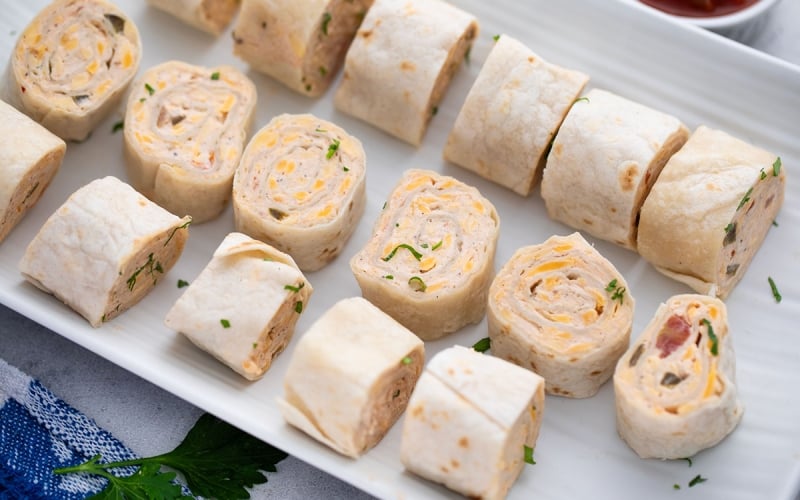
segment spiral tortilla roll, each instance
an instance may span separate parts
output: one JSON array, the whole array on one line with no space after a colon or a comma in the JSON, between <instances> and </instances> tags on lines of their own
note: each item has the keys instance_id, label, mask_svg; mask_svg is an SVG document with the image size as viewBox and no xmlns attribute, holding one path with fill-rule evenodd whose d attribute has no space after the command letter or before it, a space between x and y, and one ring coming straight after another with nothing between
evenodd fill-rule
<instances>
[{"instance_id":1,"label":"spiral tortilla roll","mask_svg":"<svg viewBox=\"0 0 800 500\"><path fill-rule=\"evenodd\" d=\"M451 177L443 176L431 171L411 169L407 171L394 189L374 226L372 239L350 260L350 267L365 297L425 340L435 339L482 319L485 312L487 294L493 272L494 258L500 223L495 207L475 189Z\"/></svg>"},{"instance_id":2,"label":"spiral tortilla roll","mask_svg":"<svg viewBox=\"0 0 800 500\"><path fill-rule=\"evenodd\" d=\"M765 237L784 201L786 181L786 174L780 159L773 154L719 131L700 126L686 144L667 164L642 208L639 238L639 253L662 273L688 285L696 291L725 299L741 279Z\"/></svg>"},{"instance_id":3,"label":"spiral tortilla roll","mask_svg":"<svg viewBox=\"0 0 800 500\"><path fill-rule=\"evenodd\" d=\"M112 176L93 181L76 191L45 223L28 247L19 265L20 270L25 278L40 289L55 296L84 317L92 326L96 327L120 314L140 301L171 269L182 253L188 235L189 217L180 219L150 201L128 185Z\"/></svg>"},{"instance_id":4,"label":"spiral tortilla roll","mask_svg":"<svg viewBox=\"0 0 800 500\"><path fill-rule=\"evenodd\" d=\"M586 84L588 77L582 73L557 66L545 61L520 42L507 35L502 35L497 40L468 95L451 131L444 152L445 159L474 172L523 196L528 195L541 175L549 146L567 112Z\"/></svg>"},{"instance_id":5,"label":"spiral tortilla roll","mask_svg":"<svg viewBox=\"0 0 800 500\"><path fill-rule=\"evenodd\" d=\"M543 174L541 193L550 217L574 228L632 250L636 249L640 208L666 161L687 141L689 131L678 119L602 90L593 89L572 106L555 139Z\"/></svg>"},{"instance_id":6,"label":"spiral tortilla roll","mask_svg":"<svg viewBox=\"0 0 800 500\"><path fill-rule=\"evenodd\" d=\"M404 410L424 364L424 346L419 338L364 299L358 297L341 300L323 314L301 338L295 349L284 379L285 398L278 400L280 411L289 423L340 453L355 458L372 448L382 439Z\"/></svg>"},{"instance_id":7,"label":"spiral tortilla roll","mask_svg":"<svg viewBox=\"0 0 800 500\"><path fill-rule=\"evenodd\" d=\"M253 137L247 147L235 175L233 193L235 222L237 230L270 244L292 256L300 268L307 272L322 268L339 254L356 227L363 213L366 200L366 158L361 142L333 123L308 115L284 115L276 117Z\"/></svg>"},{"instance_id":8,"label":"spiral tortilla roll","mask_svg":"<svg viewBox=\"0 0 800 500\"><path fill-rule=\"evenodd\" d=\"M195 344L249 380L259 379L270 367L273 359L281 353L292 338L296 324L314 290L290 257L268 245L240 233L229 233L219 246L207 266L190 285L170 310L165 319L166 326L183 334Z\"/></svg>"},{"instance_id":9,"label":"spiral tortilla roll","mask_svg":"<svg viewBox=\"0 0 800 500\"><path fill-rule=\"evenodd\" d=\"M617 361L628 347L633 320L635 302L624 279L614 266L576 232L569 236L553 236L543 243L519 249L495 277L489 292L487 315L492 354L534 371L545 378L547 391L552 394L576 398L592 397L612 375Z\"/></svg>"},{"instance_id":10,"label":"spiral tortilla roll","mask_svg":"<svg viewBox=\"0 0 800 500\"><path fill-rule=\"evenodd\" d=\"M254 115L257 97L254 84L237 69L227 66L207 68L176 61L170 61L151 68L139 78L129 97L124 132L124 150L128 177L135 188L172 213L192 216L194 222L204 222L217 216L229 202L234 173L242 154Z\"/></svg>"},{"instance_id":11,"label":"spiral tortilla roll","mask_svg":"<svg viewBox=\"0 0 800 500\"><path fill-rule=\"evenodd\" d=\"M373 0L243 0L242 10L234 30L234 54L241 58L257 70L274 78L296 92L310 96L319 96L326 91L341 66L348 48L356 32Z\"/></svg>"},{"instance_id":12,"label":"spiral tortilla roll","mask_svg":"<svg viewBox=\"0 0 800 500\"><path fill-rule=\"evenodd\" d=\"M335 107L418 147L429 123L446 91L452 77L478 34L477 20L471 15L441 0L376 0L363 22L346 57L343 80L335 95Z\"/></svg>"},{"instance_id":13,"label":"spiral tortilla roll","mask_svg":"<svg viewBox=\"0 0 800 500\"><path fill-rule=\"evenodd\" d=\"M497 358L481 354L463 347L457 346L439 352L429 363L410 400L403 424L401 443L401 461L408 470L471 498L503 499L524 467L525 447L533 449L539 434L544 408L544 380L539 375Z\"/></svg>"},{"instance_id":14,"label":"spiral tortilla roll","mask_svg":"<svg viewBox=\"0 0 800 500\"><path fill-rule=\"evenodd\" d=\"M7 67L2 98L63 139L81 141L86 139L94 128L117 107L123 95L137 71L141 57L141 44L138 31L133 22L115 5L104 0L57 0L41 11L27 27L18 40Z\"/></svg>"},{"instance_id":15,"label":"spiral tortilla roll","mask_svg":"<svg viewBox=\"0 0 800 500\"><path fill-rule=\"evenodd\" d=\"M641 458L677 459L691 456L704 449L715 445L734 429L742 417L743 409L738 398L735 377L735 357L728 327L726 306L721 300L707 296L686 294L673 297L659 307L650 323L618 363L614 376L618 433Z\"/></svg>"},{"instance_id":16,"label":"spiral tortilla roll","mask_svg":"<svg viewBox=\"0 0 800 500\"><path fill-rule=\"evenodd\" d=\"M240 0L147 0L149 4L170 14L193 27L214 35L219 35L228 25L238 9Z\"/></svg>"},{"instance_id":17,"label":"spiral tortilla roll","mask_svg":"<svg viewBox=\"0 0 800 500\"><path fill-rule=\"evenodd\" d=\"M59 169L65 153L66 145L62 140L28 117L4 102L0 100L0 241L1 243L13 228L38 201Z\"/></svg>"}]
</instances>

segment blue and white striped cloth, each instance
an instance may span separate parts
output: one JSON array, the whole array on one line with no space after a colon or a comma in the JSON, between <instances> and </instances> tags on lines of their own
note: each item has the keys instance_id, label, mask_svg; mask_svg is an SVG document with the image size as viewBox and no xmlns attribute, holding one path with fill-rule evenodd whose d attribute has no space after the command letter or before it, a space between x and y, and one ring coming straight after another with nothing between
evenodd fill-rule
<instances>
[{"instance_id":1,"label":"blue and white striped cloth","mask_svg":"<svg viewBox=\"0 0 800 500\"><path fill-rule=\"evenodd\" d=\"M37 381L0 359L0 500L11 499L83 499L99 492L106 486L107 479L81 474L56 475L51 472L54 468L80 464L100 453L105 461L113 461L135 458L135 454L108 432L98 427L96 423L57 397Z\"/></svg>"}]
</instances>

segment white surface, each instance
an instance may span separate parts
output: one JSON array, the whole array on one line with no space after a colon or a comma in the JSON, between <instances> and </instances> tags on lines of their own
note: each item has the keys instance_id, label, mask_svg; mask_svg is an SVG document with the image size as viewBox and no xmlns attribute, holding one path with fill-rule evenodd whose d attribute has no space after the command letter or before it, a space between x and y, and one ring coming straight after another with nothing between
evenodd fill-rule
<instances>
[{"instance_id":1,"label":"white surface","mask_svg":"<svg viewBox=\"0 0 800 500\"><path fill-rule=\"evenodd\" d=\"M251 74L259 89L258 126L277 113L309 111L337 122L364 142L368 157L368 206L364 219L342 255L328 269L308 275L316 290L299 325L299 333L340 297L359 294L345 261L364 243L386 195L406 167L433 168L477 186L498 207L503 225L496 264L497 268L520 246L540 242L552 233L567 234L571 230L547 219L538 192L525 200L440 160L444 139L496 33L509 32L550 61L585 71L593 78L589 83L676 115L692 127L705 122L780 154L789 174L786 205L741 284L728 301L737 357L739 385L746 410L741 426L719 446L696 456L691 469L683 462L640 461L615 434L612 388L607 384L595 398L579 401L549 397L536 453L537 465L526 468L511 497L572 498L584 497L633 498L650 497L793 498L800 474L800 406L794 401L800 381L800 343L792 326L798 316L800 237L800 188L794 172L800 159L800 147L794 139L800 107L800 70L716 36L614 3L581 1L531 2L462 0L455 3L479 16L483 30L470 65L458 74L419 151L332 110L330 94L318 102L294 96L262 76ZM343 459L283 424L274 403L289 356L283 354L262 381L249 384L163 326L161 320L180 292L174 285L178 278L190 280L196 276L233 222L230 210L214 223L192 228L186 254L162 284L139 305L97 331L69 310L21 281L15 267L26 245L46 217L76 188L108 172L122 176L121 134L111 135L112 116L83 144L69 144L65 164L41 202L0 247L0 300L72 340L299 457L382 497L429 498L447 491L403 472L399 462L398 425L376 449L358 461ZM117 3L136 20L143 35L145 55L143 69L166 59L177 58L201 64L232 62L230 37L212 39L132 0ZM633 337L646 325L658 302L687 289L657 274L636 255L599 241L596 247L622 271L638 301ZM45 1L4 2L3 8L19 32ZM485 323L426 346L429 354L452 343L469 344L486 335ZM765 280L773 275L785 298L775 305ZM6 58L15 38L12 34L0 44L0 58ZM710 480L689 490L687 482L698 473ZM672 483L682 484L682 492L672 491Z\"/></svg>"}]
</instances>

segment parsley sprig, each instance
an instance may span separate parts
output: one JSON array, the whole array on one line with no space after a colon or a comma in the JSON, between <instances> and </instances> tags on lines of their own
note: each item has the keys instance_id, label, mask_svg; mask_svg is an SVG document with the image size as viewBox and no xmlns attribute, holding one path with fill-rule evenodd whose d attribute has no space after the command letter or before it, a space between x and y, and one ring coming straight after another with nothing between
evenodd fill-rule
<instances>
[{"instance_id":1,"label":"parsley sprig","mask_svg":"<svg viewBox=\"0 0 800 500\"><path fill-rule=\"evenodd\" d=\"M79 465L54 469L55 474L82 473L101 476L109 480L107 488L93 498L102 499L130 499L143 498L176 499L192 498L183 495L179 484L174 483L176 472L161 472L162 467L168 467L181 472L193 494L209 498L245 499L250 497L246 488L269 481L262 471L275 472L277 463L287 457L286 453L249 435L244 432L209 414L203 414L179 446L169 452L158 456L107 463L101 463L102 456L98 455ZM138 466L138 470L130 476L118 477L110 473L111 469Z\"/></svg>"}]
</instances>

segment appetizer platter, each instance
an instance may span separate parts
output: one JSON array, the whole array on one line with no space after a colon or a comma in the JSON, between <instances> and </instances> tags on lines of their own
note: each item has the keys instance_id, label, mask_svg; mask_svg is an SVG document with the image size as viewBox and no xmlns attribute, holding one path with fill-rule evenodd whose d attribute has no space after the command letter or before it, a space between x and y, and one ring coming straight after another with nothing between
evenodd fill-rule
<instances>
[{"instance_id":1,"label":"appetizer platter","mask_svg":"<svg viewBox=\"0 0 800 500\"><path fill-rule=\"evenodd\" d=\"M709 435L727 438L685 460L641 459L618 434L613 382L585 390L592 397L574 399L547 394L535 431L535 464L526 465L507 495L511 498L794 498L800 485L800 405L794 399L800 386L800 339L795 332L800 302L800 196L797 113L800 108L800 68L626 2L452 0L452 4L473 16L448 31L461 67L450 75L446 94L438 88L442 75L429 77L410 107L357 110L391 94L384 77L366 72L346 86L331 62L315 75L281 72L273 79L247 64L254 55L234 46L259 27L234 18L226 28L193 18L186 24L157 7L137 0L116 0L108 34L127 37L118 54L124 67L126 51L141 62L132 92L127 109L145 108L154 91L142 77L150 67L171 70L180 60L216 82L240 73L256 85L255 111L239 110L242 128L253 122L246 139L283 114L310 115L327 121L324 127L293 123L298 135L336 134L336 147L349 154L342 170L360 178L354 219L342 222L343 237L322 235L337 247L322 260L317 255L291 266L271 263L292 276L294 292L305 286L294 334L281 337L268 351L278 353L261 379L249 381L194 345L206 343L201 332L184 336L163 323L175 303L199 277L213 257L230 258L219 245L246 220L223 195L212 195L216 212L197 216L207 220L179 233L183 251L140 301L88 313L95 328L65 304L25 281L19 267L27 248L50 216L81 188L108 175L144 186L151 182L143 150L129 135L147 125L125 116L125 101L116 88L112 112L94 125L63 129L64 116L51 117L69 141L64 159L39 201L0 244L0 302L74 342L256 436L380 498L448 498L453 492L408 471L435 478L424 460L414 461L414 453L425 453L425 433L411 432L419 442L401 449L403 415L379 442L358 446L358 459L342 456L286 422L281 412L285 377L292 369L290 362L303 335L322 317L336 330L347 326L324 314L343 300L363 295L350 261L378 235L376 221L390 218L394 191L408 174L434 177L478 188L484 208L499 220L499 237L491 249L494 275L522 248L543 244L553 236L567 237L576 230L551 218L531 170L522 185L502 179L491 183L479 167L462 168L442 158L446 147L455 161L459 149L474 141L449 135L458 118L460 134L469 134L481 103L460 117L459 112L498 38L513 37L548 62L573 71L567 104L584 105L573 96L600 89L677 119L691 131L705 125L780 156L786 178L785 201L741 280L724 288L727 325L724 334L725 377L731 376L730 360L735 356L736 401L731 403L737 423L709 421ZM629 235L599 237L583 231L588 248L610 263L608 277L635 296L630 345L645 331L662 303L692 289L660 273L631 248ZM10 2L0 23L0 60L10 61L18 36L49 3L45 0ZM486 317L445 335L429 335L423 344L426 362L455 345L469 347L490 334ZM196 323L191 304L204 304L197 312L210 325L216 322L207 293L202 301L185 301L176 315L183 324ZM52 230L38 259L69 259ZM558 196L580 196L566 174L546 188ZM199 92L209 99L184 104L228 109L209 88ZM98 225L137 224L108 210L100 215ZM98 278L91 269L71 269L72 283L89 283ZM404 359L421 355L421 346L408 344L387 355ZM337 349L314 337L335 372ZM360 300L348 302L345 318L365 318ZM125 150L143 163L135 180L124 159ZM352 33L355 27L327 19L324 29ZM122 254L107 257L119 267L124 282L129 264ZM164 203L192 203L195 191L186 190L181 201L164 194ZM440 318L429 312L413 319L418 329ZM387 112L411 123L403 130L393 130ZM183 218L160 230L168 244ZM517 399L540 403L540 387ZM413 311L419 307L395 302L381 308ZM240 183L240 196L257 195L257 187ZM551 137L537 137L536 160ZM241 130L230 148L241 155ZM361 60L366 42L360 41L355 59ZM60 282L65 295L78 289ZM461 393L461 399L475 399L480 393ZM282 255L277 250L260 248L259 253ZM283 411L301 413L285 401ZM392 33L400 42L413 34ZM109 191L110 205L122 198ZM703 199L682 201L702 207ZM621 359L639 358L635 349ZM488 407L476 399L470 408ZM325 179L342 179L341 171Z\"/></svg>"}]
</instances>

